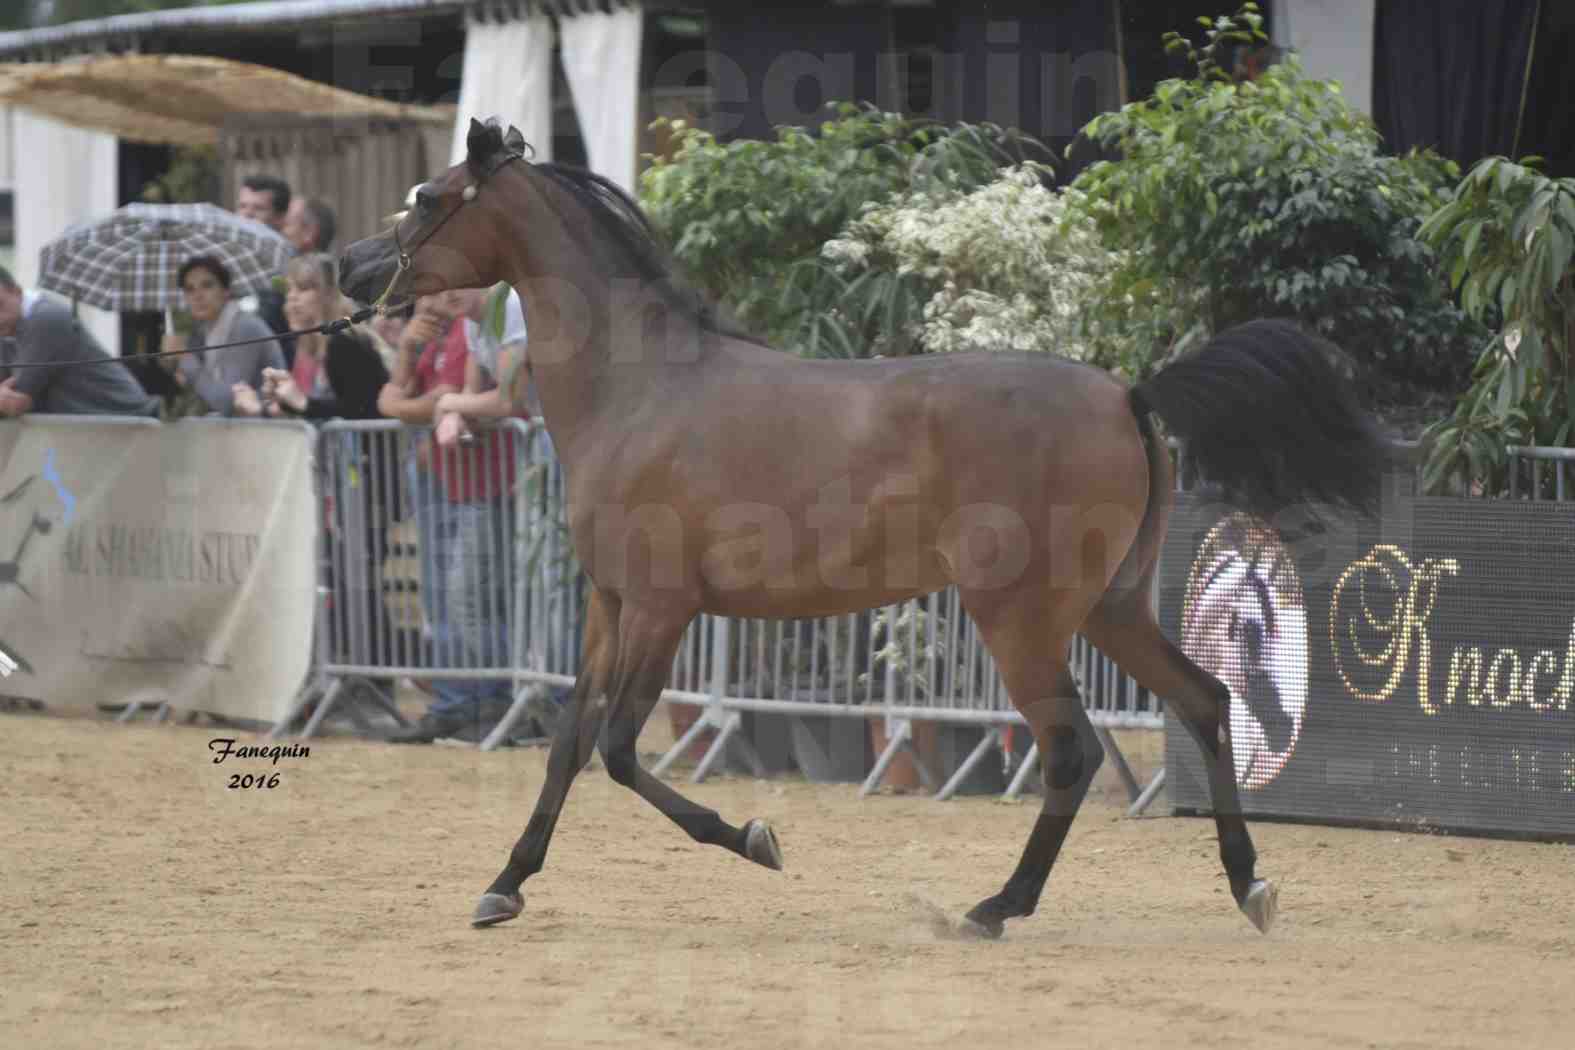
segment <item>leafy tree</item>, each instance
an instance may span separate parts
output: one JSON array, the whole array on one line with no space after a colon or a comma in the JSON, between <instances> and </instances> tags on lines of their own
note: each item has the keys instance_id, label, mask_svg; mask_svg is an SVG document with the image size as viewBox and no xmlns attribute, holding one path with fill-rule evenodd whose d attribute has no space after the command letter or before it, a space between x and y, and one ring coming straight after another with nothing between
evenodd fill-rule
<instances>
[{"instance_id":1,"label":"leafy tree","mask_svg":"<svg viewBox=\"0 0 1575 1050\"><path fill-rule=\"evenodd\" d=\"M1470 388L1448 418L1438 421L1423 434L1429 450L1422 484L1435 492L1462 478L1479 482L1488 493L1502 493L1506 486L1506 446L1513 445L1570 446L1575 435L1575 221L1575 178L1552 179L1536 169L1536 157L1517 165L1502 157L1489 157L1477 163L1451 196L1423 225L1421 234L1440 254L1466 312L1496 332L1477 361Z\"/></svg>"},{"instance_id":2,"label":"leafy tree","mask_svg":"<svg viewBox=\"0 0 1575 1050\"><path fill-rule=\"evenodd\" d=\"M146 183L141 192L142 200L153 203L218 202L221 198L222 163L216 147L209 145L176 147L172 152L171 164L164 174Z\"/></svg>"},{"instance_id":3,"label":"leafy tree","mask_svg":"<svg viewBox=\"0 0 1575 1050\"><path fill-rule=\"evenodd\" d=\"M676 260L694 284L731 308L746 325L785 346L798 347L805 325L840 287L818 257L822 245L841 231L865 207L911 189L947 186L973 189L991 181L1002 166L1021 159L1038 145L1026 137L989 125L939 125L848 103L834 104L838 115L813 133L798 127L778 127L775 141L740 140L723 145L708 133L679 121L657 121L670 131L677 146L671 157L653 157L641 180L642 205L671 245Z\"/></svg>"},{"instance_id":4,"label":"leafy tree","mask_svg":"<svg viewBox=\"0 0 1575 1050\"><path fill-rule=\"evenodd\" d=\"M1123 340L1096 348L1101 363L1140 375L1231 324L1262 316L1295 317L1352 353L1373 376L1446 387L1463 382L1479 332L1448 299L1433 253L1415 236L1423 219L1440 205L1456 173L1452 164L1427 151L1386 157L1371 121L1349 107L1333 83L1306 78L1294 55L1255 76L1234 74L1231 52L1266 40L1257 6L1248 2L1234 16L1201 19L1207 41L1200 47L1176 33L1166 34L1166 48L1184 55L1196 71L1192 77L1162 81L1152 97L1095 118L1084 132L1118 158L1092 164L1075 182L1107 245L1124 259L1086 314L1095 332L1122 332Z\"/></svg>"}]
</instances>

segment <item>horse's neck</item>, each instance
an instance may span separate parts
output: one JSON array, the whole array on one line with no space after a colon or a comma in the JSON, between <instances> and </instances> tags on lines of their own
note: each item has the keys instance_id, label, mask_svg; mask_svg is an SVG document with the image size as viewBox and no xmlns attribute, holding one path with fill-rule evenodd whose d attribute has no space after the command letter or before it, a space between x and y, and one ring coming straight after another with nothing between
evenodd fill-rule
<instances>
[{"instance_id":1,"label":"horse's neck","mask_svg":"<svg viewBox=\"0 0 1575 1050\"><path fill-rule=\"evenodd\" d=\"M664 334L660 339L647 336L643 315L651 300L633 279L608 274L584 242L595 234L592 224L580 228L578 237L570 235L556 209L545 207L537 194L509 240L520 247L514 266L514 285L526 309L529 357L543 411L556 442L571 446L576 435L601 425L617 426L650 398L669 370L693 368L706 342L695 323L673 310L655 328ZM674 347L695 346L695 352L674 352ZM582 215L576 204L569 214Z\"/></svg>"},{"instance_id":2,"label":"horse's neck","mask_svg":"<svg viewBox=\"0 0 1575 1050\"><path fill-rule=\"evenodd\" d=\"M604 403L612 380L609 349L592 321L596 313L604 309L577 293L584 285L580 279L556 277L522 281L516 287L525 309L528 335L527 354L539 402L560 453L572 444L573 432L594 422L597 404Z\"/></svg>"}]
</instances>

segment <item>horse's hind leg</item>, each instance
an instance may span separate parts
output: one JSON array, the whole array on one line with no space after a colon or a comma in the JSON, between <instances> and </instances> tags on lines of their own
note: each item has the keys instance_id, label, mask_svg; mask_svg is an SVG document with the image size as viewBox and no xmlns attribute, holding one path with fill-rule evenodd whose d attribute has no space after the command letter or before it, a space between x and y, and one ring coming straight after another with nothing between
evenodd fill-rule
<instances>
[{"instance_id":1,"label":"horse's hind leg","mask_svg":"<svg viewBox=\"0 0 1575 1050\"><path fill-rule=\"evenodd\" d=\"M1041 809L1017 867L1000 892L976 905L965 917L977 933L993 938L1001 936L1006 919L1033 915L1044 886L1094 776L1103 760L1103 750L1084 709L1080 695L1068 668L1069 634L1059 630L1046 637L1052 617L1039 614L1045 610L1015 608L996 610L979 596L963 597L994 658L1012 703L1028 723L1043 758L1041 767L1044 796Z\"/></svg>"},{"instance_id":2,"label":"horse's hind leg","mask_svg":"<svg viewBox=\"0 0 1575 1050\"><path fill-rule=\"evenodd\" d=\"M619 624L619 650L616 680L610 695L611 702L600 745L607 772L614 781L634 791L680 827L696 842L720 846L774 870L782 869L782 855L774 832L766 821L755 819L739 829L723 820L718 813L683 796L641 766L635 746L643 728L659 699L688 621L650 614L625 605Z\"/></svg>"},{"instance_id":3,"label":"horse's hind leg","mask_svg":"<svg viewBox=\"0 0 1575 1050\"><path fill-rule=\"evenodd\" d=\"M1044 759L1042 766L1043 804L1018 865L1000 892L978 904L965 917L980 933L991 938L1000 937L1006 919L1034 914L1043 888L1093 778L1103 759L1102 747L1085 712L1075 684L1061 656L1054 693L1026 705L1016 704L1031 726Z\"/></svg>"},{"instance_id":4,"label":"horse's hind leg","mask_svg":"<svg viewBox=\"0 0 1575 1050\"><path fill-rule=\"evenodd\" d=\"M512 850L507 864L480 899L471 921L476 928L515 918L523 910L522 882L541 870L558 819L575 776L588 763L606 708L606 690L611 676L616 644L616 631L606 599L594 590L587 601L581 669L566 709L559 718L549 756L546 775L533 815Z\"/></svg>"},{"instance_id":5,"label":"horse's hind leg","mask_svg":"<svg viewBox=\"0 0 1575 1050\"><path fill-rule=\"evenodd\" d=\"M1237 904L1260 931L1267 933L1277 911L1277 892L1273 884L1255 876L1256 853L1246 825L1235 778L1229 719L1230 691L1225 684L1201 668L1165 636L1154 619L1145 588L1111 596L1091 613L1083 628L1084 636L1143 686L1164 699L1170 712L1177 717L1200 748L1205 760L1222 862Z\"/></svg>"}]
</instances>

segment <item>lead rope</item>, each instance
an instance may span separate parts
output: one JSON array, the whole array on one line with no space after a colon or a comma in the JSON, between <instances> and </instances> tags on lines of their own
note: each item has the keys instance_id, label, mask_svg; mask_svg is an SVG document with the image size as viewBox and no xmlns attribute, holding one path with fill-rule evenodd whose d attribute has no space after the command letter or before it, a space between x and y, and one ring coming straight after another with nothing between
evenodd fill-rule
<instances>
[{"instance_id":1,"label":"lead rope","mask_svg":"<svg viewBox=\"0 0 1575 1050\"><path fill-rule=\"evenodd\" d=\"M317 327L190 349L127 356L41 362L24 362L0 365L4 369L43 368L59 368L110 363L131 363L226 349L263 342L293 338L310 334L331 335L366 321L383 310L380 305L374 305L333 321L323 323Z\"/></svg>"}]
</instances>

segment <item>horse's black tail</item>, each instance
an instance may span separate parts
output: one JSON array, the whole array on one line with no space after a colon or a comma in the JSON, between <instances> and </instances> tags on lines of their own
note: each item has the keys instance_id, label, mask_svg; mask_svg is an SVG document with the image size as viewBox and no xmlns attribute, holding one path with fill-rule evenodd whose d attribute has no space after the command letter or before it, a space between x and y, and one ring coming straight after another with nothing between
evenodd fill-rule
<instances>
[{"instance_id":1,"label":"horse's black tail","mask_svg":"<svg viewBox=\"0 0 1575 1050\"><path fill-rule=\"evenodd\" d=\"M1320 505L1376 517L1381 499L1381 478L1392 459L1392 446L1359 402L1353 387L1333 366L1338 349L1293 322L1262 319L1221 331L1200 352L1170 365L1131 390L1132 408L1140 420L1152 410L1184 444L1186 453L1204 479L1221 487L1225 500L1269 522L1292 506L1316 522Z\"/></svg>"}]
</instances>

